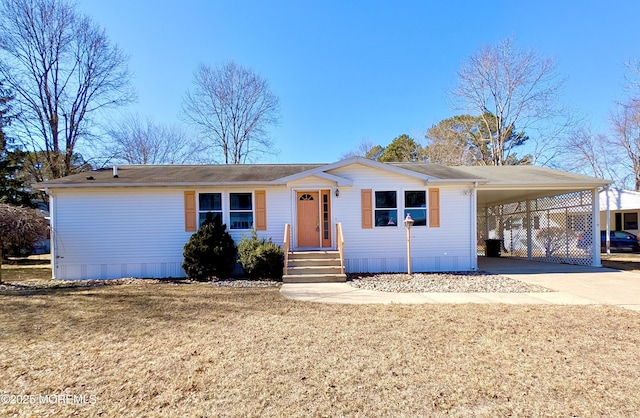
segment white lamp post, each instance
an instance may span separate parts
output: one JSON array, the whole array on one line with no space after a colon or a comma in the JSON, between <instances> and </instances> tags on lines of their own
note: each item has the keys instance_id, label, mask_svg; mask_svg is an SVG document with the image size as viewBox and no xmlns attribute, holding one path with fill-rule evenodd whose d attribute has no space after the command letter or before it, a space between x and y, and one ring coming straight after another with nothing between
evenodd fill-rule
<instances>
[{"instance_id":1,"label":"white lamp post","mask_svg":"<svg viewBox=\"0 0 640 418\"><path fill-rule=\"evenodd\" d=\"M405 218L403 223L407 231L407 252L408 274L412 274L411 265L411 241L410 230L414 223L414 220L412 219L410 214L408 213Z\"/></svg>"}]
</instances>

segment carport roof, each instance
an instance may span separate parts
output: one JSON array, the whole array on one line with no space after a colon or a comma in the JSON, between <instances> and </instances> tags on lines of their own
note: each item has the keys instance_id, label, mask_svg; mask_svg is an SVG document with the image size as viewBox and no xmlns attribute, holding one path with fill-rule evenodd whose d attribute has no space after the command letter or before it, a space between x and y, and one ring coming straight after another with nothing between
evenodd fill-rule
<instances>
[{"instance_id":1,"label":"carport roof","mask_svg":"<svg viewBox=\"0 0 640 418\"><path fill-rule=\"evenodd\" d=\"M501 203L539 197L549 196L576 191L588 190L609 185L611 181L574 173L551 169L543 167L524 166L459 166L455 168L475 177L482 177L486 181L478 185L478 204L483 205L495 203Z\"/></svg>"}]
</instances>

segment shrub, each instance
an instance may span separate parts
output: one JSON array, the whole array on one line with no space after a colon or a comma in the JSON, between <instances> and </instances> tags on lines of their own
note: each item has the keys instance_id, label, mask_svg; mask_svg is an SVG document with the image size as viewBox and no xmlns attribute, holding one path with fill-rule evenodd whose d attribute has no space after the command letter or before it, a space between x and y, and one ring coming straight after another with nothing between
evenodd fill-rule
<instances>
[{"instance_id":1,"label":"shrub","mask_svg":"<svg viewBox=\"0 0 640 418\"><path fill-rule=\"evenodd\" d=\"M201 281L209 280L213 278L228 278L232 273L237 255L237 250L234 241L226 230L226 225L222 224L218 216L214 218L211 213L207 213L205 220L198 230L190 237L189 241L185 244L183 253L184 259L182 266L187 276L191 279Z\"/></svg>"},{"instance_id":2,"label":"shrub","mask_svg":"<svg viewBox=\"0 0 640 418\"><path fill-rule=\"evenodd\" d=\"M263 279L282 280L284 263L284 252L282 248L269 239L265 238L260 239L255 231L252 231L250 238L244 237L238 245L238 251L239 263L249 278L254 279Z\"/></svg>"}]
</instances>

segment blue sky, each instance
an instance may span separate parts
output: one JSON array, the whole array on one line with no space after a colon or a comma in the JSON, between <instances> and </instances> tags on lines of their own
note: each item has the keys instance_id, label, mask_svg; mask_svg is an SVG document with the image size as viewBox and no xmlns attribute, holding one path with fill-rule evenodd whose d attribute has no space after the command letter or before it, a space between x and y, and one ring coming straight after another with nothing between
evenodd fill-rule
<instances>
[{"instance_id":1,"label":"blue sky","mask_svg":"<svg viewBox=\"0 0 640 418\"><path fill-rule=\"evenodd\" d=\"M448 92L455 84L455 74L468 57L482 46L513 36L518 47L532 47L542 55L557 59L559 73L567 77L564 93L564 101L585 117L595 131L606 131L609 113L616 99L622 98L625 71L624 62L640 58L640 38L637 32L640 2L633 0L604 2L564 0L527 2L505 1L404 1L252 1L78 0L79 9L92 17L105 28L111 40L129 54L138 100L129 110L162 122L178 124L182 98L191 85L194 71L199 64L217 65L232 60L249 67L268 80L273 91L280 99L282 121L271 133L279 154L264 158L259 162L334 162L365 139L384 146L405 132L423 144L426 130L441 120L460 113L450 107Z\"/></svg>"}]
</instances>

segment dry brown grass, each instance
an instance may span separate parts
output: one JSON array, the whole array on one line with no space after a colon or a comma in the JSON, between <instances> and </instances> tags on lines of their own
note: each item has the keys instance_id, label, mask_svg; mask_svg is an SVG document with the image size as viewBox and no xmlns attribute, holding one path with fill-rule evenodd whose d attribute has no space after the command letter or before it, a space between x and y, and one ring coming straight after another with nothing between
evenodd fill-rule
<instances>
[{"instance_id":1,"label":"dry brown grass","mask_svg":"<svg viewBox=\"0 0 640 418\"><path fill-rule=\"evenodd\" d=\"M56 394L94 396L95 404L77 405L61 404L0 405L1 416L338 416L630 416L640 411L640 316L634 312L608 307L518 306L495 305L328 305L293 301L282 298L276 289L219 289L206 284L172 284L166 283L0 293L0 393L41 395Z\"/></svg>"},{"instance_id":2,"label":"dry brown grass","mask_svg":"<svg viewBox=\"0 0 640 418\"><path fill-rule=\"evenodd\" d=\"M634 253L613 253L609 255L604 254L601 256L602 260L602 265L605 267L636 272L640 272L640 254Z\"/></svg>"},{"instance_id":3,"label":"dry brown grass","mask_svg":"<svg viewBox=\"0 0 640 418\"><path fill-rule=\"evenodd\" d=\"M16 282L51 280L51 271L50 267L28 266L2 266L2 282Z\"/></svg>"},{"instance_id":4,"label":"dry brown grass","mask_svg":"<svg viewBox=\"0 0 640 418\"><path fill-rule=\"evenodd\" d=\"M50 280L52 275L49 255L43 255L41 256L34 256L26 258L12 258L6 259L1 267L2 273L2 281L7 282L37 281Z\"/></svg>"}]
</instances>

